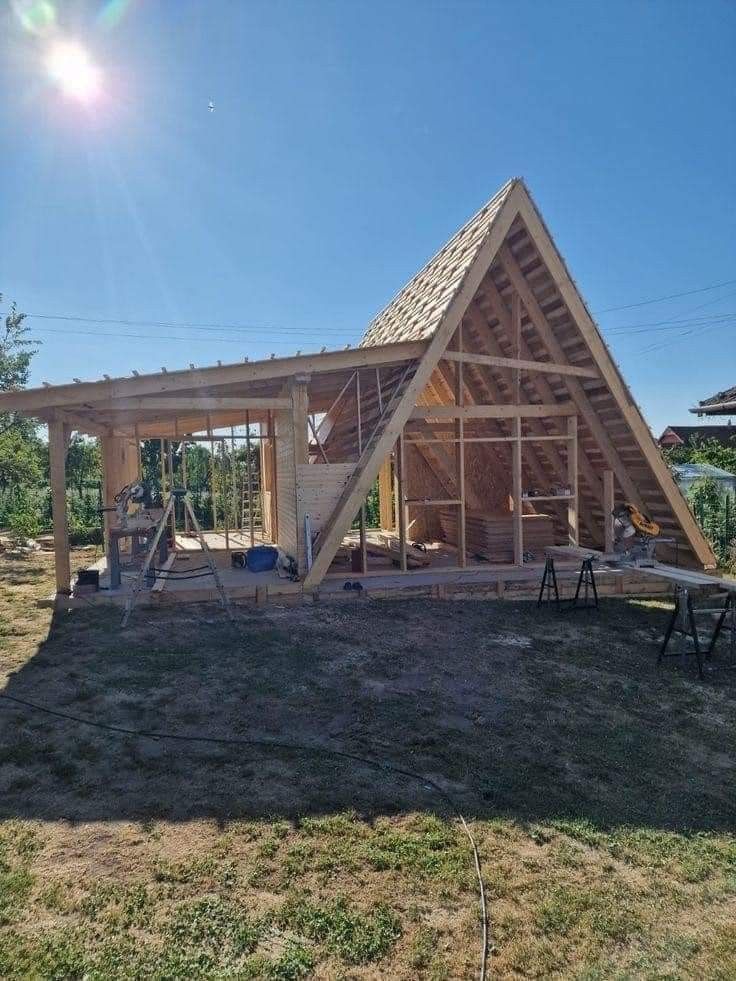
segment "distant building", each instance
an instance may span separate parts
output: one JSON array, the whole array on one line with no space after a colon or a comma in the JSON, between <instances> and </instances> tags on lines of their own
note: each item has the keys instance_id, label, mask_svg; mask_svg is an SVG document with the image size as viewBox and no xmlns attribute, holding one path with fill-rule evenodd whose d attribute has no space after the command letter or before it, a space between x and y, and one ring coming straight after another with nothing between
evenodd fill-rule
<instances>
[{"instance_id":1,"label":"distant building","mask_svg":"<svg viewBox=\"0 0 736 981\"><path fill-rule=\"evenodd\" d=\"M690 443L714 439L721 445L736 449L736 426L729 424L727 425L669 426L665 429L659 438L658 442L661 447L673 447L680 446Z\"/></svg>"},{"instance_id":2,"label":"distant building","mask_svg":"<svg viewBox=\"0 0 736 981\"><path fill-rule=\"evenodd\" d=\"M710 397L702 401L689 411L700 416L707 415L736 415L736 385Z\"/></svg>"},{"instance_id":3,"label":"distant building","mask_svg":"<svg viewBox=\"0 0 736 981\"><path fill-rule=\"evenodd\" d=\"M732 499L736 493L736 475L713 465L697 463L675 464L671 468L676 481L685 497L697 479L708 478L712 479L715 483L721 496L731 495Z\"/></svg>"}]
</instances>

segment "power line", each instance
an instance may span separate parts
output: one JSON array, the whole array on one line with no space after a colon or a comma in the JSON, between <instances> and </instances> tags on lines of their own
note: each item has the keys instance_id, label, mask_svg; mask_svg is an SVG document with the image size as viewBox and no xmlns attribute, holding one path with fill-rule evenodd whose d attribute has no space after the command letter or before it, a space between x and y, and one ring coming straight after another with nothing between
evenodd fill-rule
<instances>
[{"instance_id":1,"label":"power line","mask_svg":"<svg viewBox=\"0 0 736 981\"><path fill-rule=\"evenodd\" d=\"M730 280L709 286L660 297L645 300L610 308L608 308L595 312L601 314L639 307L666 301L668 300L708 291L736 283L736 279Z\"/></svg>"},{"instance_id":2,"label":"power line","mask_svg":"<svg viewBox=\"0 0 736 981\"><path fill-rule=\"evenodd\" d=\"M129 327L149 327L178 329L216 331L269 332L302 334L307 333L311 334L315 332L313 328L299 327L282 327L271 325L207 323L189 322L170 322L150 320L131 320L108 318L95 318L61 314L51 314L25 313L27 319L47 320ZM318 332L344 335L349 332L338 328L320 327Z\"/></svg>"}]
</instances>

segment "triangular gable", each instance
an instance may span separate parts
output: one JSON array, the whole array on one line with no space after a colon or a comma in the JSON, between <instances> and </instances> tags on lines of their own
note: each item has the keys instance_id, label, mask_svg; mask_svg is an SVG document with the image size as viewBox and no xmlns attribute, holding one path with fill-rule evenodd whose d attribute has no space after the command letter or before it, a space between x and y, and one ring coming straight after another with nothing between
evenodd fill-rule
<instances>
[{"instance_id":1,"label":"triangular gable","mask_svg":"<svg viewBox=\"0 0 736 981\"><path fill-rule=\"evenodd\" d=\"M523 182L517 178L503 187L427 264L368 326L361 347L401 340L425 339L430 341L411 378L390 405L374 437L364 449L353 474L320 537L319 550L304 585L313 587L321 580L386 457L396 442L461 321L469 314L483 284L495 306L495 323L501 331L508 312L500 289L512 287L520 296L527 320L525 344L538 343L539 356L532 351L531 360L575 365L566 352L572 347L547 318L547 308L563 308L563 326L583 352L575 356L595 365L601 377L593 386L567 374L556 386L561 398L576 402L583 430L581 476L588 492L587 511L604 525L600 487L602 470L612 469L624 495L664 522L665 530L681 533L697 561L706 567L715 565L714 557L660 453ZM528 280L512 248L512 228L528 240L538 269L549 274L540 287L535 278ZM540 401L558 400L547 375L539 375Z\"/></svg>"}]
</instances>

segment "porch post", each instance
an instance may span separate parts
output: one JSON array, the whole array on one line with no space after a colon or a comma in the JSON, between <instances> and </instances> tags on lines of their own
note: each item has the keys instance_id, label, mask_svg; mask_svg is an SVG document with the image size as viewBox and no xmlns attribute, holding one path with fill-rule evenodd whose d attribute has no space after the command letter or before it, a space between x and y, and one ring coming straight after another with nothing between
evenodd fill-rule
<instances>
[{"instance_id":1,"label":"porch post","mask_svg":"<svg viewBox=\"0 0 736 981\"><path fill-rule=\"evenodd\" d=\"M63 422L51 421L48 426L50 483L51 487L55 564L56 590L57 594L70 595L70 559L66 494L66 458L69 434L68 428Z\"/></svg>"}]
</instances>

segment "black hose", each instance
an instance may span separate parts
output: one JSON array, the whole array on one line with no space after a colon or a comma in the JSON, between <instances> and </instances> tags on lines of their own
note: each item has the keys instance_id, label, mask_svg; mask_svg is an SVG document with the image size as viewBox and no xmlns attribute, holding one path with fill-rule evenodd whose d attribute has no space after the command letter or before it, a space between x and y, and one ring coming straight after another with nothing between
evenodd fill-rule
<instances>
[{"instance_id":1,"label":"black hose","mask_svg":"<svg viewBox=\"0 0 736 981\"><path fill-rule=\"evenodd\" d=\"M359 763L417 781L434 790L437 795L445 801L456 814L471 845L478 884L481 911L482 945L479 981L485 981L488 940L488 922L484 886L478 849L474 838L455 800L432 779L410 770L356 754L321 746L274 740L248 739L199 735L186 735L162 731L133 729L100 722L50 708L4 693L0 693L1 698L33 710L68 721L118 734L151 739L167 739L173 741L256 747L262 749L279 749L297 753L326 755Z\"/></svg>"}]
</instances>

